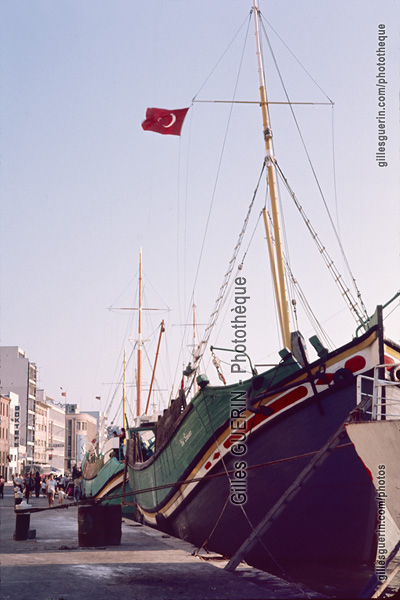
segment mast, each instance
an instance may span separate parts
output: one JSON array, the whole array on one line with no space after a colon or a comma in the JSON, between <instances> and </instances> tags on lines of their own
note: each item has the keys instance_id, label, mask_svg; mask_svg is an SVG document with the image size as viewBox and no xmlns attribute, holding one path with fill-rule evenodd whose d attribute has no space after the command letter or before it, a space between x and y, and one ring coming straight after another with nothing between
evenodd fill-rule
<instances>
[{"instance_id":1,"label":"mast","mask_svg":"<svg viewBox=\"0 0 400 600\"><path fill-rule=\"evenodd\" d=\"M163 319L160 326L160 330L158 342L155 359L152 375L151 381L150 384L148 397L145 412L146 415L149 407L152 390L156 369L158 359L161 340L162 334L165 332L164 321Z\"/></svg>"},{"instance_id":2,"label":"mast","mask_svg":"<svg viewBox=\"0 0 400 600\"><path fill-rule=\"evenodd\" d=\"M137 404L136 408L137 416L140 416L141 412L141 358L142 336L142 248L140 248L139 275L139 292L138 325L138 340L137 363Z\"/></svg>"},{"instance_id":3,"label":"mast","mask_svg":"<svg viewBox=\"0 0 400 600\"><path fill-rule=\"evenodd\" d=\"M126 351L124 348L124 352L123 373L123 420L122 418L123 425L121 426L125 427L127 426L126 421Z\"/></svg>"},{"instance_id":4,"label":"mast","mask_svg":"<svg viewBox=\"0 0 400 600\"><path fill-rule=\"evenodd\" d=\"M195 313L196 307L196 306L193 300L193 302L193 352L195 352L196 346L196 311ZM196 380L195 378L193 385L193 392L194 396L197 393L198 389Z\"/></svg>"},{"instance_id":5,"label":"mast","mask_svg":"<svg viewBox=\"0 0 400 600\"><path fill-rule=\"evenodd\" d=\"M266 154L268 184L270 189L271 207L275 242L276 256L274 255L272 242L269 227L266 227L266 232L273 275L275 293L283 342L288 349L291 349L291 339L290 332L289 311L285 280L285 272L283 256L281 235L277 193L275 168L273 163L272 140L272 135L268 110L268 105L264 73L263 57L261 49L259 25L259 9L257 4L257 0L253 0L253 9L255 29L256 47L259 81L260 96ZM273 274L277 271L277 277Z\"/></svg>"}]
</instances>

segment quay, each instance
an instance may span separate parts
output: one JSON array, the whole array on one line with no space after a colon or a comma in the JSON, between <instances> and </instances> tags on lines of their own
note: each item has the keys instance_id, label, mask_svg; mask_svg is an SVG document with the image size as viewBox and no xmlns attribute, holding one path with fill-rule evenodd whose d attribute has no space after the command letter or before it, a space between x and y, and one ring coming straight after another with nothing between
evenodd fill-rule
<instances>
[{"instance_id":1,"label":"quay","mask_svg":"<svg viewBox=\"0 0 400 600\"><path fill-rule=\"evenodd\" d=\"M36 530L36 537L25 541L14 541L15 520L13 486L5 484L4 498L0 500L1 532L1 600L30 600L35 597L41 600L120 600L125 597L131 600L217 600L321 598L327 597L243 564L232 574L222 569L228 562L212 556L207 560L192 554L196 550L192 545L131 521L123 519L121 545L95 548L80 548L78 544L78 508L73 506L59 510L51 510L32 513L30 519L30 530ZM47 508L47 497L29 499L33 508Z\"/></svg>"}]
</instances>

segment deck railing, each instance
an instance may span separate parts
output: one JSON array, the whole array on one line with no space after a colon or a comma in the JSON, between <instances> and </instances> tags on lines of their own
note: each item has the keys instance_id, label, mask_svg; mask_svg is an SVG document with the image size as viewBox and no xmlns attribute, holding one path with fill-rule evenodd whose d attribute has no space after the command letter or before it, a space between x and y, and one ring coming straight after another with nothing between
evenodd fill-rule
<instances>
[{"instance_id":1,"label":"deck railing","mask_svg":"<svg viewBox=\"0 0 400 600\"><path fill-rule=\"evenodd\" d=\"M357 405L366 397L372 398L372 406L370 411L365 412L370 415L372 420L400 419L400 380L382 379L380 377L383 369L387 370L388 366L396 373L400 367L400 363L394 363L393 365L377 365L374 369L374 373L373 377L362 375L357 376Z\"/></svg>"}]
</instances>

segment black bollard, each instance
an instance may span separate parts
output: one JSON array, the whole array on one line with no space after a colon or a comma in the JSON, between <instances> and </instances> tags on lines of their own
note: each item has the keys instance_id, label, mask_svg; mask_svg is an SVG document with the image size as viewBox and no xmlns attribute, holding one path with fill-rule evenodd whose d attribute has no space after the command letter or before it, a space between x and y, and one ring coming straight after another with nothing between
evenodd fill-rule
<instances>
[{"instance_id":1,"label":"black bollard","mask_svg":"<svg viewBox=\"0 0 400 600\"><path fill-rule=\"evenodd\" d=\"M105 527L106 535L106 545L121 545L122 527L122 509L121 505L107 505L102 507L104 512L103 521Z\"/></svg>"},{"instance_id":2,"label":"black bollard","mask_svg":"<svg viewBox=\"0 0 400 600\"><path fill-rule=\"evenodd\" d=\"M113 545L120 545L122 532L121 528L122 520L122 514L121 505L101 505L97 504L92 506L80 506L78 509L78 538L80 547L93 547Z\"/></svg>"},{"instance_id":3,"label":"black bollard","mask_svg":"<svg viewBox=\"0 0 400 600\"><path fill-rule=\"evenodd\" d=\"M21 541L29 539L30 515L30 511L26 509L32 508L30 504L22 503L15 507L16 521L16 525L15 529L14 538L17 541Z\"/></svg>"},{"instance_id":4,"label":"black bollard","mask_svg":"<svg viewBox=\"0 0 400 600\"><path fill-rule=\"evenodd\" d=\"M95 505L91 506L79 506L78 511L78 541L80 547L97 547L106 545L106 534L105 525L103 521L103 507L99 505Z\"/></svg>"}]
</instances>

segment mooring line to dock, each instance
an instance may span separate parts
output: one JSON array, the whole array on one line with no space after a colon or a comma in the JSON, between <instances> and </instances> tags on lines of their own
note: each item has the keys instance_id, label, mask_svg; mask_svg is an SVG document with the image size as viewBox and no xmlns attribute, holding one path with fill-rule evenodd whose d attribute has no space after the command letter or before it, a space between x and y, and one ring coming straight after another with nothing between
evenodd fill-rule
<instances>
[{"instance_id":1,"label":"mooring line to dock","mask_svg":"<svg viewBox=\"0 0 400 600\"><path fill-rule=\"evenodd\" d=\"M220 477L235 473L233 469L226 472L216 473L200 477L196 477L189 479L174 481L176 482L130 491L125 491L125 496L137 495L171 488L183 485L187 485ZM289 457L246 467L244 470L249 471L274 465L314 456L319 452L317 450L303 454ZM108 495L101 498L96 498L95 501L100 502L103 500L117 499L122 497L122 494L115 494L111 495ZM336 449L340 449L352 446L351 442L339 445Z\"/></svg>"},{"instance_id":2,"label":"mooring line to dock","mask_svg":"<svg viewBox=\"0 0 400 600\"><path fill-rule=\"evenodd\" d=\"M181 480L171 483L130 491L125 491L125 496L132 496L175 487L208 480L229 475L235 472L233 469L226 472L216 473L200 477L196 477L189 479ZM79 506L91 506L106 501L123 498L123 493L109 495L102 497L90 497L78 502L72 502L51 507L38 508L34 507L27 509L18 509L19 514L30 513L34 513L52 510L56 510ZM302 454L246 467L244 470L249 471L304 458L310 457L316 455L319 451L313 451ZM337 446L335 450L352 446L351 442Z\"/></svg>"}]
</instances>

